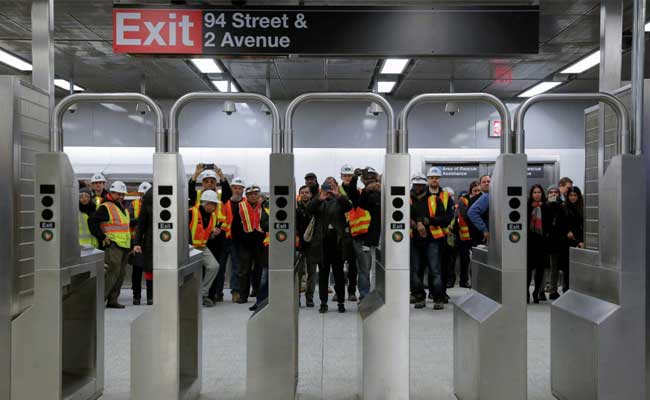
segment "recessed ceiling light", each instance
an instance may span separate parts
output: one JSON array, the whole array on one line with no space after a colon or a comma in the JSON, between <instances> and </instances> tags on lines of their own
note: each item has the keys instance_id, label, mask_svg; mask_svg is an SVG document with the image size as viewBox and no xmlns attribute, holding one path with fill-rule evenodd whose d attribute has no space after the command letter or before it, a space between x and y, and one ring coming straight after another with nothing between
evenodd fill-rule
<instances>
[{"instance_id":1,"label":"recessed ceiling light","mask_svg":"<svg viewBox=\"0 0 650 400\"><path fill-rule=\"evenodd\" d=\"M0 62L1 62L13 68L17 69L21 71L32 71L32 65L25 61L5 51L0 49Z\"/></svg>"},{"instance_id":2,"label":"recessed ceiling light","mask_svg":"<svg viewBox=\"0 0 650 400\"><path fill-rule=\"evenodd\" d=\"M227 80L213 80L212 82L215 87L221 92L228 92L228 85L229 81ZM230 88L230 92L235 93L239 92L239 90L235 84L231 82Z\"/></svg>"},{"instance_id":3,"label":"recessed ceiling light","mask_svg":"<svg viewBox=\"0 0 650 400\"><path fill-rule=\"evenodd\" d=\"M650 22L646 23L644 28L645 32L650 32Z\"/></svg>"},{"instance_id":4,"label":"recessed ceiling light","mask_svg":"<svg viewBox=\"0 0 650 400\"><path fill-rule=\"evenodd\" d=\"M380 72L382 74L401 74L404 70L410 60L408 59L386 59L384 62Z\"/></svg>"},{"instance_id":5,"label":"recessed ceiling light","mask_svg":"<svg viewBox=\"0 0 650 400\"><path fill-rule=\"evenodd\" d=\"M519 95L518 97L531 97L548 91L562 84L564 82L558 82L549 81L545 82L542 82L532 87Z\"/></svg>"},{"instance_id":6,"label":"recessed ceiling light","mask_svg":"<svg viewBox=\"0 0 650 400\"><path fill-rule=\"evenodd\" d=\"M69 91L70 89L70 82L64 79L54 79L54 85L64 90ZM77 85L74 85L73 88L74 91L85 91L85 89Z\"/></svg>"},{"instance_id":7,"label":"recessed ceiling light","mask_svg":"<svg viewBox=\"0 0 650 400\"><path fill-rule=\"evenodd\" d=\"M377 89L379 93L390 93L393 89L396 83L395 81L379 81L378 83L378 87Z\"/></svg>"},{"instance_id":8,"label":"recessed ceiling light","mask_svg":"<svg viewBox=\"0 0 650 400\"><path fill-rule=\"evenodd\" d=\"M222 73L223 71L219 66L213 59L209 58L195 58L190 60L201 73Z\"/></svg>"},{"instance_id":9,"label":"recessed ceiling light","mask_svg":"<svg viewBox=\"0 0 650 400\"><path fill-rule=\"evenodd\" d=\"M577 62L565 69L560 72L563 74L579 74L588 70L600 63L600 49Z\"/></svg>"}]
</instances>

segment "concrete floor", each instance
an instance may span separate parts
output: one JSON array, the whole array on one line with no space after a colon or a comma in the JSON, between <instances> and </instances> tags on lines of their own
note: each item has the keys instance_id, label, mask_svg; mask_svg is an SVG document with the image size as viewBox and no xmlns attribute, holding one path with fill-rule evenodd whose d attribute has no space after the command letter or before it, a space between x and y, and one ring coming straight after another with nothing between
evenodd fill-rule
<instances>
[{"instance_id":1,"label":"concrete floor","mask_svg":"<svg viewBox=\"0 0 650 400\"><path fill-rule=\"evenodd\" d=\"M357 387L358 363L356 348L358 324L357 305L347 302L348 313L340 314L334 310L322 316L316 309L300 308L300 377L298 389L301 400L354 400ZM204 309L202 400L239 400L245 397L245 339L246 321L250 315L247 306L224 302L211 309ZM444 311L433 311L429 303L425 310L411 310L411 400L453 400L453 343L452 334L453 308L450 304ZM106 310L106 368L104 400L129 400L130 376L130 324L147 306L129 306L124 310ZM549 355L550 347L550 320L549 303L528 306L528 400L553 400L550 391ZM125 304L131 304L131 292L124 290L120 300ZM464 294L465 290L456 288L449 291L451 298Z\"/></svg>"}]
</instances>

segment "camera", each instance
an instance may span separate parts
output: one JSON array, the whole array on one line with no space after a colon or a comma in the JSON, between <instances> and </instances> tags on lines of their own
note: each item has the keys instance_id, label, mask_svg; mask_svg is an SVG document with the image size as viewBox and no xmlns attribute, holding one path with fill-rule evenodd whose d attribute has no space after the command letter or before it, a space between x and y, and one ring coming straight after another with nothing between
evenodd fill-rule
<instances>
[{"instance_id":1,"label":"camera","mask_svg":"<svg viewBox=\"0 0 650 400\"><path fill-rule=\"evenodd\" d=\"M215 164L211 163L213 164L202 164L203 169L206 170L215 170Z\"/></svg>"},{"instance_id":2,"label":"camera","mask_svg":"<svg viewBox=\"0 0 650 400\"><path fill-rule=\"evenodd\" d=\"M68 111L72 114L74 114L77 110L78 107L77 104L72 104L68 109Z\"/></svg>"},{"instance_id":3,"label":"camera","mask_svg":"<svg viewBox=\"0 0 650 400\"><path fill-rule=\"evenodd\" d=\"M325 191L330 191L331 189L331 188L330 184L326 183L323 183L321 187L322 190Z\"/></svg>"},{"instance_id":4,"label":"camera","mask_svg":"<svg viewBox=\"0 0 650 400\"><path fill-rule=\"evenodd\" d=\"M450 116L454 116L456 113L460 111L458 103L454 102L447 102L445 106L445 112L449 114Z\"/></svg>"}]
</instances>

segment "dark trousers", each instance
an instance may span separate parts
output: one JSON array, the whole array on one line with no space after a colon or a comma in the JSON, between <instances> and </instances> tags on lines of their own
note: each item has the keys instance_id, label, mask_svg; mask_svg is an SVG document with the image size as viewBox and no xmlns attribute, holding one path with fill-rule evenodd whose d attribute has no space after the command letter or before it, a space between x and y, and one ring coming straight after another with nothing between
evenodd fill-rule
<instances>
[{"instance_id":1,"label":"dark trousers","mask_svg":"<svg viewBox=\"0 0 650 400\"><path fill-rule=\"evenodd\" d=\"M125 268L128 261L129 249L119 247L113 243L104 249L104 255L105 287L105 299L108 304L115 304L118 300L125 275Z\"/></svg>"},{"instance_id":2,"label":"dark trousers","mask_svg":"<svg viewBox=\"0 0 650 400\"><path fill-rule=\"evenodd\" d=\"M236 245L229 239L224 241L223 247L218 257L218 261L220 266L216 277L209 291L209 297L214 300L217 296L222 298L225 282L225 275L228 259L230 259L231 263L230 287L231 293L235 293L239 292L239 278L238 274L239 270L239 259Z\"/></svg>"},{"instance_id":3,"label":"dark trousers","mask_svg":"<svg viewBox=\"0 0 650 400\"><path fill-rule=\"evenodd\" d=\"M269 271L268 267L269 253L269 248L264 246L263 255L263 265L261 279L256 299L256 304L259 305L267 299L269 294Z\"/></svg>"},{"instance_id":4,"label":"dark trousers","mask_svg":"<svg viewBox=\"0 0 650 400\"><path fill-rule=\"evenodd\" d=\"M419 301L423 301L426 297L422 278L424 273L424 268L427 269L429 280L429 289L435 301L443 301L445 295L444 284L442 280L442 257L441 250L444 246L443 240L431 240L429 241L411 241L410 249L411 255L410 278L411 294Z\"/></svg>"},{"instance_id":5,"label":"dark trousers","mask_svg":"<svg viewBox=\"0 0 650 400\"><path fill-rule=\"evenodd\" d=\"M240 298L243 300L247 300L250 294L251 287L254 292L258 291L262 273L264 247L261 240L250 240L244 242L238 243L237 248L240 263L239 274Z\"/></svg>"},{"instance_id":6,"label":"dark trousers","mask_svg":"<svg viewBox=\"0 0 650 400\"><path fill-rule=\"evenodd\" d=\"M529 292L529 288L531 281L533 278L533 269L534 271L534 286L533 297L537 297L541 291L543 291L544 270L548 264L548 258L546 254L542 254L538 252L534 252L531 256L529 249L528 261L527 266L527 282L526 289L527 295Z\"/></svg>"},{"instance_id":7,"label":"dark trousers","mask_svg":"<svg viewBox=\"0 0 650 400\"><path fill-rule=\"evenodd\" d=\"M343 252L345 259L348 263L348 271L347 275L348 293L350 295L356 294L357 286L358 271L357 260L353 244L353 240L351 237L344 239Z\"/></svg>"},{"instance_id":8,"label":"dark trousers","mask_svg":"<svg viewBox=\"0 0 650 400\"><path fill-rule=\"evenodd\" d=\"M458 249L456 246L450 246L447 244L445 244L445 248L443 252L443 283L448 287L453 287L456 281L456 277L455 266L457 257Z\"/></svg>"},{"instance_id":9,"label":"dark trousers","mask_svg":"<svg viewBox=\"0 0 650 400\"><path fill-rule=\"evenodd\" d=\"M330 229L327 233L323 241L322 256L322 261L319 265L319 296L322 304L327 304L328 300L328 289L330 270L333 272L335 284L334 288L337 298L338 303L344 303L345 299L345 276L343 266L343 262L340 249L338 245L338 239L336 230Z\"/></svg>"},{"instance_id":10,"label":"dark trousers","mask_svg":"<svg viewBox=\"0 0 650 400\"><path fill-rule=\"evenodd\" d=\"M469 276L470 264L471 260L470 257L470 253L472 246L472 241L460 241L458 244L458 255L460 259L460 280L459 284L465 286L470 286Z\"/></svg>"}]
</instances>

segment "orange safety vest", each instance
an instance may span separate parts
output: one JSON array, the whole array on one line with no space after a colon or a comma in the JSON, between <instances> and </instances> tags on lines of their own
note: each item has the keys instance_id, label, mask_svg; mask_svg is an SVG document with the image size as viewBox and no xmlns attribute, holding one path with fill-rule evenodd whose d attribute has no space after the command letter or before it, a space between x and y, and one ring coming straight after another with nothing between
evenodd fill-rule
<instances>
[{"instance_id":1,"label":"orange safety vest","mask_svg":"<svg viewBox=\"0 0 650 400\"><path fill-rule=\"evenodd\" d=\"M242 222L243 229L245 233L251 233L255 231L259 228L259 218L257 224L253 223L252 214L254 212L261 213L261 207L259 203L255 207L250 204L245 198L240 204L239 209Z\"/></svg>"},{"instance_id":2,"label":"orange safety vest","mask_svg":"<svg viewBox=\"0 0 650 400\"><path fill-rule=\"evenodd\" d=\"M469 228L461 213L459 211L458 215L458 219L459 235L461 241L467 241L471 240L471 238ZM460 197L460 199L467 208L468 206L468 199L464 197Z\"/></svg>"},{"instance_id":3,"label":"orange safety vest","mask_svg":"<svg viewBox=\"0 0 650 400\"><path fill-rule=\"evenodd\" d=\"M215 229L217 221L216 213L212 213L207 227L204 227L199 207L195 206L190 209L192 216L189 226L191 235L192 246L196 248L203 248L206 246L212 232Z\"/></svg>"},{"instance_id":4,"label":"orange safety vest","mask_svg":"<svg viewBox=\"0 0 650 400\"><path fill-rule=\"evenodd\" d=\"M447 232L447 228L442 228L438 226L431 226L430 224L429 228L432 235L435 239L439 239L445 237ZM436 213L437 205L437 201L438 196L434 195L430 195L428 202L429 214L430 218L434 218ZM446 211L449 198L449 194L443 190L440 194L441 200Z\"/></svg>"},{"instance_id":5,"label":"orange safety vest","mask_svg":"<svg viewBox=\"0 0 650 400\"><path fill-rule=\"evenodd\" d=\"M134 199L131 204L133 211L133 219L138 219L140 215L141 211L141 207L142 201L141 199ZM136 226L131 226L130 229L131 238L134 239L136 234Z\"/></svg>"},{"instance_id":6,"label":"orange safety vest","mask_svg":"<svg viewBox=\"0 0 650 400\"><path fill-rule=\"evenodd\" d=\"M222 224L221 228L225 233L227 239L232 239L231 227L233 219L232 208L232 204L229 199L222 208L222 212L224 220Z\"/></svg>"},{"instance_id":7,"label":"orange safety vest","mask_svg":"<svg viewBox=\"0 0 650 400\"><path fill-rule=\"evenodd\" d=\"M370 212L359 207L357 207L348 212L349 223L352 237L355 237L364 234L368 232L371 220Z\"/></svg>"},{"instance_id":8,"label":"orange safety vest","mask_svg":"<svg viewBox=\"0 0 650 400\"><path fill-rule=\"evenodd\" d=\"M111 241L116 243L120 247L130 249L130 242L131 242L129 226L130 222L129 212L126 208L123 213L113 201L102 202L101 206L106 207L109 215L109 220L100 223L100 227L102 231Z\"/></svg>"}]
</instances>

